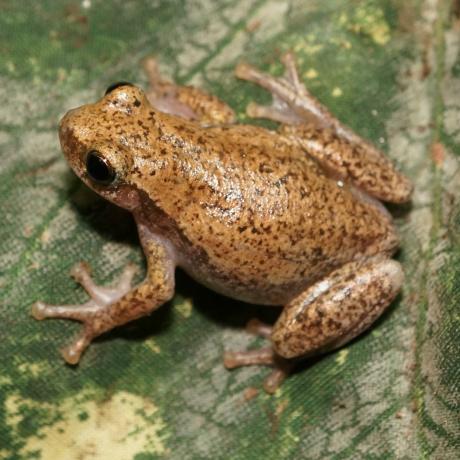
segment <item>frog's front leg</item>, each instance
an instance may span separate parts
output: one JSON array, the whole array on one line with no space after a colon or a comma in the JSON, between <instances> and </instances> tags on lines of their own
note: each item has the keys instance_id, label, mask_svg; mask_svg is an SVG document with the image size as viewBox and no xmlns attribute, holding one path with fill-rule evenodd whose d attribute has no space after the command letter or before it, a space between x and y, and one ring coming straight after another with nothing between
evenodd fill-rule
<instances>
[{"instance_id":1,"label":"frog's front leg","mask_svg":"<svg viewBox=\"0 0 460 460\"><path fill-rule=\"evenodd\" d=\"M393 300L400 290L404 278L400 263L377 256L368 260L349 263L334 271L328 276L312 285L286 305L271 332L272 349L253 350L246 352L227 352L224 357L224 363L230 368L246 365L263 364L275 366L275 372L270 375L264 386L268 392L273 392L285 376L295 358L306 357L332 350L341 346L351 340L369 327ZM268 336L267 326L259 326L260 335Z\"/></svg>"},{"instance_id":2,"label":"frog's front leg","mask_svg":"<svg viewBox=\"0 0 460 460\"><path fill-rule=\"evenodd\" d=\"M235 119L234 111L225 103L215 96L193 86L181 86L164 79L159 72L157 62L153 57L149 57L144 60L144 69L149 79L150 87L146 94L151 104L160 111L191 120L195 120L199 122L203 125L216 125L234 123Z\"/></svg>"},{"instance_id":3,"label":"frog's front leg","mask_svg":"<svg viewBox=\"0 0 460 460\"><path fill-rule=\"evenodd\" d=\"M350 181L369 194L384 201L399 203L409 201L413 186L409 180L397 170L389 159L377 148L360 137L331 114L317 99L313 97L300 81L292 53L287 53L282 58L286 71L284 77L278 78L265 74L246 64L240 64L236 69L236 75L240 78L253 82L269 90L273 96L272 106L260 106L253 103L248 106L247 111L250 116L270 119L284 123L279 132L289 144L299 147L321 164L325 170L331 172L335 178Z\"/></svg>"},{"instance_id":4,"label":"frog's front leg","mask_svg":"<svg viewBox=\"0 0 460 460\"><path fill-rule=\"evenodd\" d=\"M174 263L167 246L159 239L143 236L140 228L141 239L147 258L147 276L141 284L134 288L130 287L135 270L131 265L126 268L117 287L108 288L95 285L90 276L88 268L85 264L78 264L72 271L72 275L87 291L91 299L82 305L49 305L42 302L36 302L32 308L32 315L38 320L50 318L58 318L75 320L83 323L82 331L70 345L62 350L63 357L70 364L77 364L82 354L94 338L116 327L148 314L169 300L174 292Z\"/></svg>"}]
</instances>

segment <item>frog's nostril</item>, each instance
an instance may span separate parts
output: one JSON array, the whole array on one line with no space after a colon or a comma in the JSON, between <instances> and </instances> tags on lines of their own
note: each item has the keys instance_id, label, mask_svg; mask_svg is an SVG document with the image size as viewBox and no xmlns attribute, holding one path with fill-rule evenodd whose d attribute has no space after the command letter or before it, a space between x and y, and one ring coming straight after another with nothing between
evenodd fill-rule
<instances>
[{"instance_id":1,"label":"frog's nostril","mask_svg":"<svg viewBox=\"0 0 460 460\"><path fill-rule=\"evenodd\" d=\"M70 123L69 121L71 117L72 113L75 109L68 111L61 119L59 123L59 131L60 137L68 128Z\"/></svg>"},{"instance_id":2,"label":"frog's nostril","mask_svg":"<svg viewBox=\"0 0 460 460\"><path fill-rule=\"evenodd\" d=\"M120 81L112 84L107 88L104 95L106 95L110 93L114 90L122 86L129 86L133 87L134 86L132 83L125 81Z\"/></svg>"}]
</instances>

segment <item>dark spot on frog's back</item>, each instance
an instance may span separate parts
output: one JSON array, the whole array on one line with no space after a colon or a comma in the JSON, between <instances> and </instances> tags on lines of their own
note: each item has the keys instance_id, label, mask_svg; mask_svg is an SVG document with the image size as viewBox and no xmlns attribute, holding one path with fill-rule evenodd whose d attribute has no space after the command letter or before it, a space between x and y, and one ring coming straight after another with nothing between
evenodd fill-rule
<instances>
[{"instance_id":1,"label":"dark spot on frog's back","mask_svg":"<svg viewBox=\"0 0 460 460\"><path fill-rule=\"evenodd\" d=\"M141 102L136 98L133 104L134 104L135 107L139 107L141 104Z\"/></svg>"},{"instance_id":2,"label":"dark spot on frog's back","mask_svg":"<svg viewBox=\"0 0 460 460\"><path fill-rule=\"evenodd\" d=\"M261 163L259 166L259 172L262 173L272 173L273 171L273 169L271 167L264 163Z\"/></svg>"}]
</instances>

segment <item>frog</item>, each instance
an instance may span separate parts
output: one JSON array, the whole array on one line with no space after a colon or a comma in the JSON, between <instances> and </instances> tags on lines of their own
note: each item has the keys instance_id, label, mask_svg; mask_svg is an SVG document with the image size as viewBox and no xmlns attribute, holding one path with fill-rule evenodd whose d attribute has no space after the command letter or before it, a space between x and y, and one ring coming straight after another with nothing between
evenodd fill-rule
<instances>
[{"instance_id":1,"label":"frog","mask_svg":"<svg viewBox=\"0 0 460 460\"><path fill-rule=\"evenodd\" d=\"M37 320L59 318L81 322L81 331L61 352L67 364L76 365L93 340L102 334L151 313L174 297L176 267L204 286L235 300L282 309L273 326L256 319L249 321L247 330L268 340L268 346L244 351L225 350L223 358L225 368L264 364L273 368L262 385L268 393L274 393L299 361L340 348L367 330L397 297L405 281L402 266L393 256L401 245L393 218L382 203L405 203L410 201L413 185L383 152L337 119L302 83L292 51L281 56L285 74L275 77L243 62L236 66L235 76L272 92L272 105L248 104L247 117L265 118L278 123L276 129L236 122L235 113L225 102L194 86L181 86L161 76L156 59L150 58L144 62L150 85L146 91L126 81L111 85L100 100L68 111L59 123L59 138L63 154L75 174L94 192L132 213L146 260L146 278L133 286L135 266L125 267L117 284L107 287L94 283L87 263L79 262L70 273L87 292L90 300L81 305L51 305L38 300L32 307L32 314Z\"/></svg>"}]
</instances>

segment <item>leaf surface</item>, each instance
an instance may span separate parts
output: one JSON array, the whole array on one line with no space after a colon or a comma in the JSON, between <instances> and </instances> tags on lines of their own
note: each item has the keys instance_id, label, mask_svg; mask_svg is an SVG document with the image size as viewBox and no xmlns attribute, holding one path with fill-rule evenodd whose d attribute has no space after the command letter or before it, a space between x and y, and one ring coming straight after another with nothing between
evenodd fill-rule
<instances>
[{"instance_id":1,"label":"leaf surface","mask_svg":"<svg viewBox=\"0 0 460 460\"><path fill-rule=\"evenodd\" d=\"M460 363L458 357L460 286L460 9L446 0L277 1L271 0L76 1L50 0L35 2L0 0L0 326L0 459L214 459L453 459L459 457ZM30 304L39 299L52 303L82 303L86 296L67 274L81 258L89 262L99 283L113 282L128 261L145 266L131 217L94 195L71 173L60 151L57 135L58 119L70 108L95 100L112 81L126 80L147 86L139 61L150 53L158 56L165 73L180 83L202 86L234 107L241 122L257 123L246 118L244 108L252 100L268 102L268 94L233 77L233 68L241 59L280 75L279 53L289 49L295 50L303 80L311 91L344 122L381 147L416 184L411 206L391 208L402 237L399 258L407 276L402 294L369 332L338 351L305 363L272 398L261 391L248 401L244 397L247 387L260 387L266 368L223 369L222 350L262 346L263 341L247 336L242 327L253 315L267 316L266 310L217 296L179 273L175 299L147 318L115 331L93 344L76 369L63 364L57 351L80 326L64 321L35 322L29 315Z\"/></svg>"}]
</instances>

